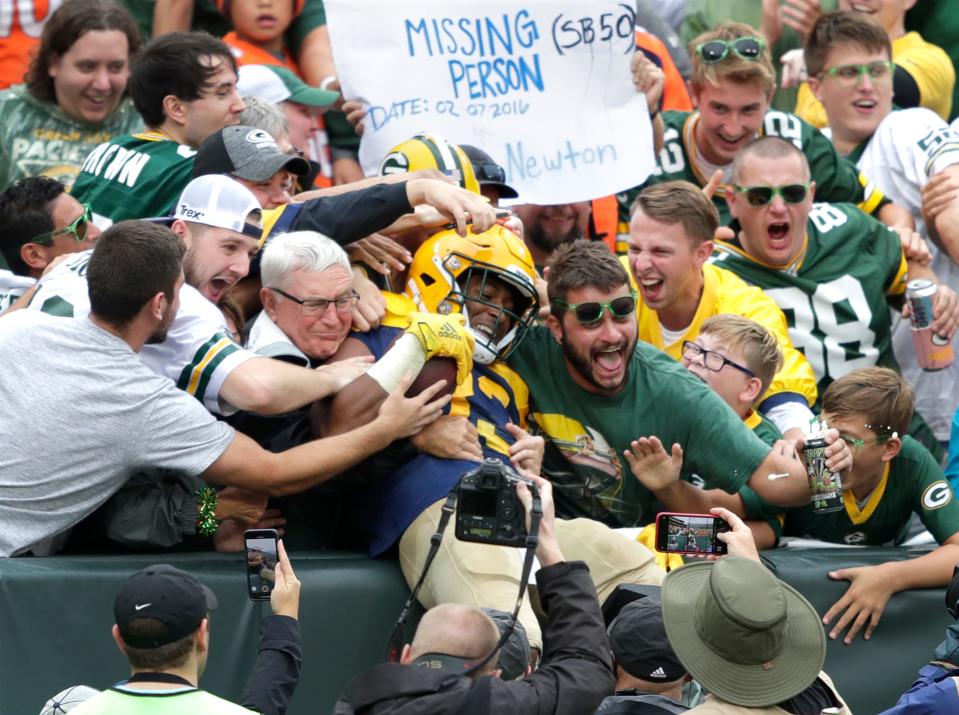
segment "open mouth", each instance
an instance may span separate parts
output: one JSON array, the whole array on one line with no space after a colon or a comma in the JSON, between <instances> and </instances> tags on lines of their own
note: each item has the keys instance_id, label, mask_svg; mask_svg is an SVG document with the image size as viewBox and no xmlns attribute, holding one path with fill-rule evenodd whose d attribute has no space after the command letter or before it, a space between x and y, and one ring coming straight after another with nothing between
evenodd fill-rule
<instances>
[{"instance_id":1,"label":"open mouth","mask_svg":"<svg viewBox=\"0 0 959 715\"><path fill-rule=\"evenodd\" d=\"M497 341L498 337L496 333L496 324L483 320L474 320L472 327L474 331L487 339L489 343L494 343Z\"/></svg>"},{"instance_id":2,"label":"open mouth","mask_svg":"<svg viewBox=\"0 0 959 715\"><path fill-rule=\"evenodd\" d=\"M865 113L870 112L876 107L877 103L875 100L869 99L862 99L853 102L854 107L858 112Z\"/></svg>"},{"instance_id":3,"label":"open mouth","mask_svg":"<svg viewBox=\"0 0 959 715\"><path fill-rule=\"evenodd\" d=\"M775 222L768 225L767 232L770 247L775 250L781 250L789 247L790 236L790 224L787 222Z\"/></svg>"},{"instance_id":4,"label":"open mouth","mask_svg":"<svg viewBox=\"0 0 959 715\"><path fill-rule=\"evenodd\" d=\"M850 3L851 10L858 12L869 14L873 14L877 11L873 7L859 3Z\"/></svg>"},{"instance_id":5,"label":"open mouth","mask_svg":"<svg viewBox=\"0 0 959 715\"><path fill-rule=\"evenodd\" d=\"M664 283L663 278L640 278L639 283L643 297L648 301L654 301L661 296Z\"/></svg>"},{"instance_id":6,"label":"open mouth","mask_svg":"<svg viewBox=\"0 0 959 715\"><path fill-rule=\"evenodd\" d=\"M625 370L626 360L625 350L623 344L602 349L593 350L592 357L595 369L595 376L600 380L613 378L621 374Z\"/></svg>"},{"instance_id":7,"label":"open mouth","mask_svg":"<svg viewBox=\"0 0 959 715\"><path fill-rule=\"evenodd\" d=\"M233 285L235 281L231 281L221 278L212 278L207 285L206 297L217 304L225 295Z\"/></svg>"}]
</instances>

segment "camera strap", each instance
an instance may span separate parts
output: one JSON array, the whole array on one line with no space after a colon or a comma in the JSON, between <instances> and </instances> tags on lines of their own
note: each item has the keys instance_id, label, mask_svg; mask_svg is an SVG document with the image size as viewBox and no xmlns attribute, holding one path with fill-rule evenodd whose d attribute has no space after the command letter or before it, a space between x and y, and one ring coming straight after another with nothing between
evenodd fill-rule
<instances>
[{"instance_id":1,"label":"camera strap","mask_svg":"<svg viewBox=\"0 0 959 715\"><path fill-rule=\"evenodd\" d=\"M432 563L440 547L444 533L455 510L457 501L457 490L455 486L448 495L441 509L441 515L436 531L431 537L431 546L424 563L424 567L406 602L394 627L388 643L386 656L387 662L398 663L404 642L404 627L407 619ZM537 488L530 483L532 502L530 513L530 525L525 543L526 551L517 600L509 624L504 630L499 641L486 656L458 675L470 676L485 665L505 644L513 632L526 590L533 563L538 542L539 529L543 514L541 497Z\"/></svg>"},{"instance_id":2,"label":"camera strap","mask_svg":"<svg viewBox=\"0 0 959 715\"><path fill-rule=\"evenodd\" d=\"M445 530L455 510L457 499L457 492L455 487L449 493L441 509L441 515L436 531L431 537L431 545L426 558L422 572L405 603L388 642L386 656L387 662L398 662L401 650L404 644L404 626L407 619L432 563L440 547Z\"/></svg>"}]
</instances>

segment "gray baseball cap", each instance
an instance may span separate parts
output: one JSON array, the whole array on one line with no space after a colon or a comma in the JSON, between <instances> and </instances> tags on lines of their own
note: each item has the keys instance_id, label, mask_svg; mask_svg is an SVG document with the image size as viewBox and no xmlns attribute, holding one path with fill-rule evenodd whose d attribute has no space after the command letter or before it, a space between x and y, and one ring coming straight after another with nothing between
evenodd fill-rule
<instances>
[{"instance_id":1,"label":"gray baseball cap","mask_svg":"<svg viewBox=\"0 0 959 715\"><path fill-rule=\"evenodd\" d=\"M193 177L211 174L228 174L245 180L257 182L267 181L282 169L298 176L307 176L310 172L310 165L303 157L283 153L268 132L249 126L237 125L226 127L206 138L200 146L194 161Z\"/></svg>"}]
</instances>

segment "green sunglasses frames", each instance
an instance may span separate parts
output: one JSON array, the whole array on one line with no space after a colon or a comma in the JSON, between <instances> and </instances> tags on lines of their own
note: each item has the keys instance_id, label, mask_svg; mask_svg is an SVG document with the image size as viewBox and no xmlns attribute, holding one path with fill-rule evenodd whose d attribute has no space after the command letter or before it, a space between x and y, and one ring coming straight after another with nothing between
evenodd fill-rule
<instances>
[{"instance_id":1,"label":"green sunglasses frames","mask_svg":"<svg viewBox=\"0 0 959 715\"><path fill-rule=\"evenodd\" d=\"M634 317L636 304L636 294L632 292L628 295L618 297L606 302L593 301L571 304L557 299L553 300L552 304L573 312L578 322L585 326L596 324L600 322L608 309L615 320L623 320Z\"/></svg>"},{"instance_id":2,"label":"green sunglasses frames","mask_svg":"<svg viewBox=\"0 0 959 715\"><path fill-rule=\"evenodd\" d=\"M764 206L771 202L776 195L781 196L784 202L790 204L798 204L805 200L809 187L809 182L802 184L790 184L782 186L753 186L749 187L736 185L734 187L735 191L745 195L749 204L755 207Z\"/></svg>"},{"instance_id":3,"label":"green sunglasses frames","mask_svg":"<svg viewBox=\"0 0 959 715\"><path fill-rule=\"evenodd\" d=\"M35 243L43 245L52 245L55 238L62 235L72 235L75 241L79 243L87 239L88 231L88 224L91 220L91 208L89 204L83 204L83 213L67 226L63 228L43 233L29 239L26 243Z\"/></svg>"},{"instance_id":4,"label":"green sunglasses frames","mask_svg":"<svg viewBox=\"0 0 959 715\"><path fill-rule=\"evenodd\" d=\"M696 52L705 64L713 64L723 61L728 55L731 49L738 56L744 60L755 61L760 58L766 46L765 40L760 37L742 37L731 40L716 39L697 45Z\"/></svg>"}]
</instances>

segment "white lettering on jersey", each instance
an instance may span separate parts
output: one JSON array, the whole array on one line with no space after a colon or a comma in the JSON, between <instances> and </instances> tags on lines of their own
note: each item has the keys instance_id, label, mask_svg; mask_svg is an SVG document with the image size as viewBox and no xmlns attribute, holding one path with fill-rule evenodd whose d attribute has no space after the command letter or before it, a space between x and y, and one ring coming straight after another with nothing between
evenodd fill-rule
<instances>
[{"instance_id":1,"label":"white lettering on jersey","mask_svg":"<svg viewBox=\"0 0 959 715\"><path fill-rule=\"evenodd\" d=\"M47 12L42 19L36 16L36 3L32 0L0 0L0 38L7 38L11 36L14 18L16 15L20 28L24 35L33 38L40 38L43 26L46 21L61 4L63 0L49 0Z\"/></svg>"},{"instance_id":2,"label":"white lettering on jersey","mask_svg":"<svg viewBox=\"0 0 959 715\"><path fill-rule=\"evenodd\" d=\"M664 136L664 144L659 156L659 167L656 173L677 173L682 172L685 166L685 162L679 132L673 127L665 129Z\"/></svg>"},{"instance_id":3,"label":"white lettering on jersey","mask_svg":"<svg viewBox=\"0 0 959 715\"><path fill-rule=\"evenodd\" d=\"M802 350L819 380L827 376L835 380L856 369L875 365L880 353L875 346L875 333L869 326L873 317L860 282L852 276L845 275L831 281L819 284L811 297L797 287L775 288L764 290L780 307L790 320L789 334L796 348ZM856 320L840 322L836 310L838 303L845 303L855 315ZM847 358L847 345L854 356Z\"/></svg>"},{"instance_id":4,"label":"white lettering on jersey","mask_svg":"<svg viewBox=\"0 0 959 715\"><path fill-rule=\"evenodd\" d=\"M838 208L830 204L814 204L809 214L809 218L821 233L825 233L844 224L848 221L848 216Z\"/></svg>"},{"instance_id":5,"label":"white lettering on jersey","mask_svg":"<svg viewBox=\"0 0 959 715\"><path fill-rule=\"evenodd\" d=\"M793 115L774 110L769 110L764 117L764 126L766 135L777 136L791 142L802 151L802 126L799 118Z\"/></svg>"}]
</instances>

